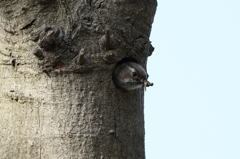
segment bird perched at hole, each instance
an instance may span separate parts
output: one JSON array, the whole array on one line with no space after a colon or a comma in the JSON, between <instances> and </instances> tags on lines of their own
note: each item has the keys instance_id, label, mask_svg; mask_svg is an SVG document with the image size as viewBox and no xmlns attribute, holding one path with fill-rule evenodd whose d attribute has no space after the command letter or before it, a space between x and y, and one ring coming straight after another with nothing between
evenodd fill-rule
<instances>
[{"instance_id":1,"label":"bird perched at hole","mask_svg":"<svg viewBox=\"0 0 240 159\"><path fill-rule=\"evenodd\" d=\"M143 87L145 88L154 84L147 81L148 76L145 70L142 66L137 63L128 61L128 62L121 63L116 65L113 72L113 81L116 87L127 91Z\"/></svg>"}]
</instances>

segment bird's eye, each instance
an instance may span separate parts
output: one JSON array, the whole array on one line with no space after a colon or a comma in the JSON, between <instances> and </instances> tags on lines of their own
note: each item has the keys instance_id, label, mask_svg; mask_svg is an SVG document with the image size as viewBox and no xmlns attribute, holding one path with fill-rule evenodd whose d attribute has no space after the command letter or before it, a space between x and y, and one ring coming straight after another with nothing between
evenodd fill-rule
<instances>
[{"instance_id":1,"label":"bird's eye","mask_svg":"<svg viewBox=\"0 0 240 159\"><path fill-rule=\"evenodd\" d=\"M137 75L136 72L132 72L132 76L136 76Z\"/></svg>"}]
</instances>

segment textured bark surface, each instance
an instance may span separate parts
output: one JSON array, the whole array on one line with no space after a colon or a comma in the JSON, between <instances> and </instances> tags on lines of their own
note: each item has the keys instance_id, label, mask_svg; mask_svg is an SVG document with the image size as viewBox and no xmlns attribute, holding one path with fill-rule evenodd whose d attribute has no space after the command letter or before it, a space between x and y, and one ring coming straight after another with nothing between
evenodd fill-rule
<instances>
[{"instance_id":1,"label":"textured bark surface","mask_svg":"<svg viewBox=\"0 0 240 159\"><path fill-rule=\"evenodd\" d=\"M144 90L140 89L127 92L122 92L115 87L112 81L112 72L115 65L118 61L126 57L131 57L144 66L148 56L152 54L153 49L149 41L149 37L156 7L156 0L83 0L79 1L73 0L55 0L51 1L43 0L7 1L1 0L0 5L0 120L0 154L2 159L36 159L40 158L49 159L96 159L100 158L107 159L145 159L144 146L144 126L143 103Z\"/></svg>"}]
</instances>

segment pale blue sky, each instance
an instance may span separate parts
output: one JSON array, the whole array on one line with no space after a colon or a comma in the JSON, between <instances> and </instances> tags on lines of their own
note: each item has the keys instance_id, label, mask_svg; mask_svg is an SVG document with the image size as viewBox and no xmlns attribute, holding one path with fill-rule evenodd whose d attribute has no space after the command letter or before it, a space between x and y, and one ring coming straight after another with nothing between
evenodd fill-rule
<instances>
[{"instance_id":1,"label":"pale blue sky","mask_svg":"<svg viewBox=\"0 0 240 159\"><path fill-rule=\"evenodd\" d=\"M146 155L147 159L240 159L240 0L158 0L158 6L152 30L151 39L152 43L155 48L153 55L148 58L148 67L149 81L153 82L155 86L147 88L145 95L145 116L146 138Z\"/></svg>"}]
</instances>

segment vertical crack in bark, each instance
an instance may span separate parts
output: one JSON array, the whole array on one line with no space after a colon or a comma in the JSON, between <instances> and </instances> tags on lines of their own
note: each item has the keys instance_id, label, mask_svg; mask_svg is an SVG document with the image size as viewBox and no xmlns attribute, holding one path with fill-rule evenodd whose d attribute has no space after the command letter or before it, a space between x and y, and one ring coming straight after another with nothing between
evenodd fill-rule
<instances>
[{"instance_id":1,"label":"vertical crack in bark","mask_svg":"<svg viewBox=\"0 0 240 159\"><path fill-rule=\"evenodd\" d=\"M96 13L97 17L98 20L100 25L101 25L102 28L104 28L104 27L99 17L99 15L95 10L94 12Z\"/></svg>"},{"instance_id":2,"label":"vertical crack in bark","mask_svg":"<svg viewBox=\"0 0 240 159\"><path fill-rule=\"evenodd\" d=\"M59 8L60 6L60 10L64 10L65 14L60 14L62 15L66 15L67 16L66 20L67 19L69 23L69 28L73 28L73 16L71 12L71 10L69 6L67 1L65 0L60 0L59 4L60 2ZM69 32L71 38L72 31ZM62 6L64 7L61 7Z\"/></svg>"},{"instance_id":3,"label":"vertical crack in bark","mask_svg":"<svg viewBox=\"0 0 240 159\"><path fill-rule=\"evenodd\" d=\"M91 9L92 7L92 0L89 0L89 5Z\"/></svg>"},{"instance_id":4,"label":"vertical crack in bark","mask_svg":"<svg viewBox=\"0 0 240 159\"><path fill-rule=\"evenodd\" d=\"M38 122L39 126L38 124L39 128L39 134L40 134L38 142L39 142L39 152L40 154L39 153L40 159L42 158L41 155L41 147L42 149L41 142L41 129L40 118L40 114L39 105L38 108Z\"/></svg>"},{"instance_id":5,"label":"vertical crack in bark","mask_svg":"<svg viewBox=\"0 0 240 159\"><path fill-rule=\"evenodd\" d=\"M123 157L122 150L123 152L122 148L123 149L122 141L117 137L117 123L116 114L116 110L114 113L114 124L115 134L115 138L120 144L120 156ZM118 107L118 111L120 111L119 106ZM120 115L120 114L119 113L119 115Z\"/></svg>"}]
</instances>

